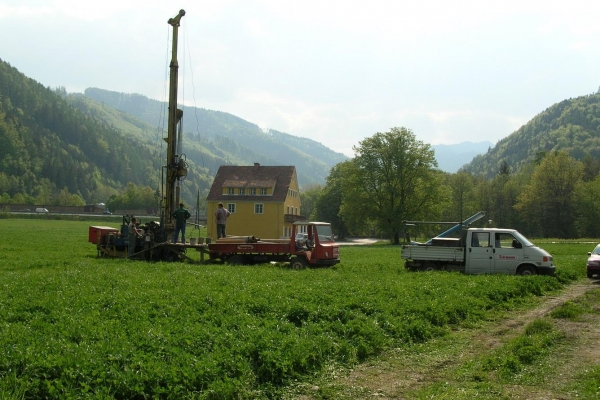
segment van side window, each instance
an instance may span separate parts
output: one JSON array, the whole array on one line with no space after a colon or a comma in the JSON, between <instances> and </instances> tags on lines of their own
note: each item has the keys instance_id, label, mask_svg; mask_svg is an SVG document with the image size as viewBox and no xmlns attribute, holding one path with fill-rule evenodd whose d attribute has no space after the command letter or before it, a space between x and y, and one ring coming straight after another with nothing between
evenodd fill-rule
<instances>
[{"instance_id":1,"label":"van side window","mask_svg":"<svg viewBox=\"0 0 600 400\"><path fill-rule=\"evenodd\" d=\"M480 232L478 233L474 233L472 237L472 241L471 246L474 247L490 247L490 233L488 232Z\"/></svg>"},{"instance_id":2,"label":"van side window","mask_svg":"<svg viewBox=\"0 0 600 400\"><path fill-rule=\"evenodd\" d=\"M496 247L499 248L515 248L514 244L516 240L514 236L512 234L508 233L496 233L495 237L496 241Z\"/></svg>"}]
</instances>

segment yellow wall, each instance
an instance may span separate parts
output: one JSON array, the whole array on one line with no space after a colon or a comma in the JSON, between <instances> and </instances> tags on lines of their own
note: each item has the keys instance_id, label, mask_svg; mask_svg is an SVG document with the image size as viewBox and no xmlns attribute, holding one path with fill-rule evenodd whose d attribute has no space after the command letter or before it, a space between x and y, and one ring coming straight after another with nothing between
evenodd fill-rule
<instances>
[{"instance_id":1,"label":"yellow wall","mask_svg":"<svg viewBox=\"0 0 600 400\"><path fill-rule=\"evenodd\" d=\"M234 203L236 208L236 212L231 214L227 221L226 228L226 234L229 236L253 236L263 239L275 239L284 237L285 228L290 228L286 231L291 232L291 223L286 223L284 219L288 205L290 208L290 214L301 214L301 204L298 183L295 174L290 183L290 189L296 192L294 196L290 195L289 190L284 203L274 203L271 196L256 196L249 201L237 200L223 201L225 209L228 203ZM214 215L219 201L207 201L207 235L215 241L217 237L216 230L216 221ZM254 207L257 202L263 204L263 214L255 214ZM228 192L224 187L224 193ZM271 187L268 193L272 193Z\"/></svg>"}]
</instances>

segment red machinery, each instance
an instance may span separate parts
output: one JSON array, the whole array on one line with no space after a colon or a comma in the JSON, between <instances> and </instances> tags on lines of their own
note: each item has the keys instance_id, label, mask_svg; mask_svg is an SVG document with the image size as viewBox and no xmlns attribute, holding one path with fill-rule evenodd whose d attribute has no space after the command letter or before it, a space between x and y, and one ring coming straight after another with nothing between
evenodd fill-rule
<instances>
[{"instance_id":1,"label":"red machinery","mask_svg":"<svg viewBox=\"0 0 600 400\"><path fill-rule=\"evenodd\" d=\"M215 243L207 244L209 259L219 259L231 264L249 264L274 262L289 262L291 268L300 269L310 266L330 266L339 263L339 245L335 243L330 224L322 222L294 222L292 230L292 235L290 239L258 239L252 236L246 237L231 237L220 239Z\"/></svg>"}]
</instances>

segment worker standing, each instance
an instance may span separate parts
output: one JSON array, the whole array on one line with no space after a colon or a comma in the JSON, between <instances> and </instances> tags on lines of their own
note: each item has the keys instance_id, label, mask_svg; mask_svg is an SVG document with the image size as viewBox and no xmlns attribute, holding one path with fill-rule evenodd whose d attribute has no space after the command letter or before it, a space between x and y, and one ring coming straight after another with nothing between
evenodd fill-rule
<instances>
[{"instance_id":1,"label":"worker standing","mask_svg":"<svg viewBox=\"0 0 600 400\"><path fill-rule=\"evenodd\" d=\"M215 216L217 225L217 238L226 238L226 223L227 219L231 214L229 210L225 209L223 203L218 203L218 208L215 212Z\"/></svg>"},{"instance_id":2,"label":"worker standing","mask_svg":"<svg viewBox=\"0 0 600 400\"><path fill-rule=\"evenodd\" d=\"M137 222L135 217L132 217L130 222L128 225L128 256L131 258L134 253L135 253L136 241L137 236L139 232L139 231L137 227Z\"/></svg>"},{"instance_id":3,"label":"worker standing","mask_svg":"<svg viewBox=\"0 0 600 400\"><path fill-rule=\"evenodd\" d=\"M171 213L171 217L175 218L176 222L174 238L173 239L173 243L177 243L180 231L181 233L182 243L185 244L185 236L186 222L191 216L190 212L184 207L184 203L180 203L179 208Z\"/></svg>"}]
</instances>

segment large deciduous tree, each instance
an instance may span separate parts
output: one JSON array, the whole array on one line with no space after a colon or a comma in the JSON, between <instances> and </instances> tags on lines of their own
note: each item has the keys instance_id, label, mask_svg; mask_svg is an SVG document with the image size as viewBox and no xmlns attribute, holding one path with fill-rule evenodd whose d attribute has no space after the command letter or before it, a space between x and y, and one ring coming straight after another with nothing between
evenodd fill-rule
<instances>
[{"instance_id":1,"label":"large deciduous tree","mask_svg":"<svg viewBox=\"0 0 600 400\"><path fill-rule=\"evenodd\" d=\"M345 176L342 215L350 221L354 220L373 221L380 230L392 235L394 244L399 244L400 233L404 230L404 221L437 216L440 208L438 193L440 189L441 174L437 167L434 152L429 145L417 140L411 130L403 128L393 128L387 133L377 133L373 136L362 141L354 147L355 157L349 163Z\"/></svg>"}]
</instances>

